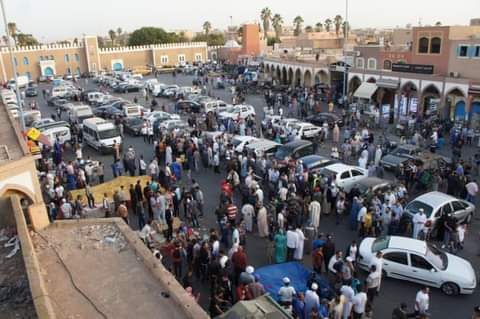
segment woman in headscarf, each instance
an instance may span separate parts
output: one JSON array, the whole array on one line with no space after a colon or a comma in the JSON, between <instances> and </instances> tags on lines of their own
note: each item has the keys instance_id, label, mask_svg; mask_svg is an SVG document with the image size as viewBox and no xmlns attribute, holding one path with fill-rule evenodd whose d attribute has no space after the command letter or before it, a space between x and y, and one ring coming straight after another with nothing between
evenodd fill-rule
<instances>
[{"instance_id":1,"label":"woman in headscarf","mask_svg":"<svg viewBox=\"0 0 480 319\"><path fill-rule=\"evenodd\" d=\"M282 228L277 233L274 238L275 246L275 263L282 263L286 262L286 257L287 245L286 247L287 240L286 236Z\"/></svg>"},{"instance_id":2,"label":"woman in headscarf","mask_svg":"<svg viewBox=\"0 0 480 319\"><path fill-rule=\"evenodd\" d=\"M268 224L268 220L267 211L265 207L263 205L259 204L259 208L257 218L257 225L260 237L268 237L269 233Z\"/></svg>"}]
</instances>

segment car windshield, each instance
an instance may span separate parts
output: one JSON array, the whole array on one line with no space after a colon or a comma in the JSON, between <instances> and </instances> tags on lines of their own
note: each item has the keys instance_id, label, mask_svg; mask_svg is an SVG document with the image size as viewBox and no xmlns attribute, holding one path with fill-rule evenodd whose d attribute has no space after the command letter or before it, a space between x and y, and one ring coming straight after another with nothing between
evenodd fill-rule
<instances>
[{"instance_id":1,"label":"car windshield","mask_svg":"<svg viewBox=\"0 0 480 319\"><path fill-rule=\"evenodd\" d=\"M288 156L291 154L291 148L287 147L281 147L276 151L275 155L275 159L276 158L280 160L283 160Z\"/></svg>"},{"instance_id":2,"label":"car windshield","mask_svg":"<svg viewBox=\"0 0 480 319\"><path fill-rule=\"evenodd\" d=\"M388 248L390 239L389 235L384 237L380 237L374 240L374 241L372 245L372 252L376 252L381 251L387 248Z\"/></svg>"},{"instance_id":3,"label":"car windshield","mask_svg":"<svg viewBox=\"0 0 480 319\"><path fill-rule=\"evenodd\" d=\"M428 218L430 217L433 211L433 207L425 203L418 201L413 201L407 205L406 210L410 212L413 216L414 215L419 212L420 209L423 209L426 216Z\"/></svg>"},{"instance_id":4,"label":"car windshield","mask_svg":"<svg viewBox=\"0 0 480 319\"><path fill-rule=\"evenodd\" d=\"M129 125L139 125L143 123L143 120L139 118L131 118L133 119L129 119L128 122Z\"/></svg>"},{"instance_id":5,"label":"car windshield","mask_svg":"<svg viewBox=\"0 0 480 319\"><path fill-rule=\"evenodd\" d=\"M400 148L397 148L390 154L394 155L398 155L400 156L405 155L409 155L411 152L411 150L404 148L398 147Z\"/></svg>"},{"instance_id":6,"label":"car windshield","mask_svg":"<svg viewBox=\"0 0 480 319\"><path fill-rule=\"evenodd\" d=\"M117 128L113 128L111 129L100 131L98 133L100 139L109 139L118 137L120 135L118 130Z\"/></svg>"},{"instance_id":7,"label":"car windshield","mask_svg":"<svg viewBox=\"0 0 480 319\"><path fill-rule=\"evenodd\" d=\"M448 266L448 258L446 254L442 251L436 247L430 244L427 244L426 257L428 261L432 263L435 267L441 270L445 270Z\"/></svg>"}]
</instances>

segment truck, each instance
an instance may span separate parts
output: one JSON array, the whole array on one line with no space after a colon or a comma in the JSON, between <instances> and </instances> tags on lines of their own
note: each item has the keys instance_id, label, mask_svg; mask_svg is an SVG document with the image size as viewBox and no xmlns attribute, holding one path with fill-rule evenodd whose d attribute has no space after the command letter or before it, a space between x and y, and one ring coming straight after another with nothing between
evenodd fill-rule
<instances>
[{"instance_id":1,"label":"truck","mask_svg":"<svg viewBox=\"0 0 480 319\"><path fill-rule=\"evenodd\" d=\"M24 88L27 87L30 80L29 80L28 76L24 75L20 75L22 76L17 76L18 83L18 87L20 88ZM7 88L11 89L15 89L17 86L14 78L8 81Z\"/></svg>"}]
</instances>

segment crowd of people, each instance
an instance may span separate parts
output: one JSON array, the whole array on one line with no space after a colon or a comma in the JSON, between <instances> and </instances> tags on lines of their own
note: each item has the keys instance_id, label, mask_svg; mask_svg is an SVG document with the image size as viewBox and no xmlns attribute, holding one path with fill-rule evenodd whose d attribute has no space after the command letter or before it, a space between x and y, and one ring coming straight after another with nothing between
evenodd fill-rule
<instances>
[{"instance_id":1,"label":"crowd of people","mask_svg":"<svg viewBox=\"0 0 480 319\"><path fill-rule=\"evenodd\" d=\"M153 137L151 154L139 154L133 146L124 147L123 152L118 145L113 146L112 175L150 176L151 180L144 185L139 181L135 184L122 186L114 192L113 201L105 194L102 199L95 199L91 187L105 181L105 164L82 155L82 138L77 135L73 160L66 159L64 146L57 141L51 148L44 147L39 165L42 189L51 219L83 218L87 209L102 208L106 217L119 216L139 230L139 235L194 299L199 300L199 292L193 289L198 281L209 286L209 312L212 317L224 313L238 301L255 299L267 292L248 255L249 247L258 247L256 241L265 242L269 262L278 264L293 261L304 262L306 252L311 253L312 272L327 279L334 296L326 300L319 289L319 283L312 279L304 293L295 291L294 285L287 276L277 279L284 285L276 294L280 304L290 309L296 318L371 318L375 310L376 297L381 291L383 260L380 252L371 265L366 279L359 274L357 239L346 248L336 246L334 232L320 233L323 218L334 218L337 225L344 224L358 234L358 242L366 237L388 235L407 236L426 240L431 238L422 209L411 220L404 215L404 208L411 195L424 189L439 190L473 202L479 190L473 176L478 176L479 156L471 161L458 160L441 171L428 172L434 177L428 186L420 183L424 170L412 161L395 172L395 182L388 191L363 193L355 186L348 192L337 186L332 177L308 171L300 160L289 158L281 162L265 157L257 158L255 154L235 152L230 138L232 134L258 135L254 118L220 121L213 112L206 116L204 126L193 116L188 116L191 129L186 132L161 130ZM343 111L344 127L324 128L323 144L332 146L332 158L363 167L373 176L383 177L385 172L380 163L386 141L377 137L364 123L360 114ZM319 110L321 102L317 92L299 88L276 94L266 90L265 97L271 113L303 117ZM204 193L193 175L203 169L210 169L223 177L215 211L206 211ZM437 236L453 253L462 248L467 231L467 225L458 225L451 215L444 215ZM393 311L394 318L429 317L429 290L424 287L417 295L411 311L403 303ZM283 141L296 139L295 132L281 131L267 125L268 136ZM202 216L215 213L217 224L205 233L201 232ZM407 142L425 146L424 140L433 138L430 131L423 136L418 132ZM157 250L153 233L161 231L167 242ZM455 149L461 152L463 134L454 137ZM239 89L232 89L233 99L241 101L244 93ZM84 194L72 199L70 191L84 188ZM145 141L149 142L147 126L142 132ZM175 218L179 220L178 226L174 227ZM221 133L209 135L215 129Z\"/></svg>"}]
</instances>

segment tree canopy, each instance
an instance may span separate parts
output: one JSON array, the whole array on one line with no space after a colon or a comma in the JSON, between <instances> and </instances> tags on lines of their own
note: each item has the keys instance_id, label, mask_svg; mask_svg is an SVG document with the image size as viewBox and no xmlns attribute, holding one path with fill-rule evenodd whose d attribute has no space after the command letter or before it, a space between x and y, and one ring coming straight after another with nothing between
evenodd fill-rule
<instances>
[{"instance_id":1,"label":"tree canopy","mask_svg":"<svg viewBox=\"0 0 480 319\"><path fill-rule=\"evenodd\" d=\"M153 44L169 43L180 42L184 42L185 39L178 35L172 32L166 32L163 28L149 27L143 27L134 31L133 31L129 38L128 45L133 46Z\"/></svg>"},{"instance_id":2,"label":"tree canopy","mask_svg":"<svg viewBox=\"0 0 480 319\"><path fill-rule=\"evenodd\" d=\"M193 41L198 42L207 42L208 46L213 46L224 45L225 43L225 38L223 34L211 33L209 34L198 34L198 35L194 37Z\"/></svg>"}]
</instances>

